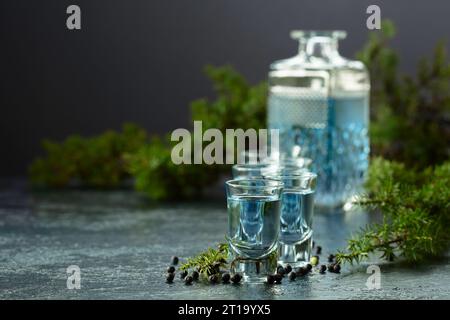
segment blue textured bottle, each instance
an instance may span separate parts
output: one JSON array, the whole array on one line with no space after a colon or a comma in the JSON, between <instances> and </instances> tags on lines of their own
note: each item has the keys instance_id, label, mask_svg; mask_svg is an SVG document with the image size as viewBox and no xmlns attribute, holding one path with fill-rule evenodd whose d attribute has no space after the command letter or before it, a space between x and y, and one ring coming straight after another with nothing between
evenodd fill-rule
<instances>
[{"instance_id":1,"label":"blue textured bottle","mask_svg":"<svg viewBox=\"0 0 450 320\"><path fill-rule=\"evenodd\" d=\"M299 41L299 53L295 57L273 62L269 75L268 128L280 130L280 153L289 156L303 156L313 159L312 169L318 174L316 201L318 206L335 207L342 206L361 190L368 164L369 146L368 130L369 118L369 96L370 86L369 75L363 63L342 58L338 51L338 41L347 35L342 31L292 31L291 37Z\"/></svg>"}]
</instances>

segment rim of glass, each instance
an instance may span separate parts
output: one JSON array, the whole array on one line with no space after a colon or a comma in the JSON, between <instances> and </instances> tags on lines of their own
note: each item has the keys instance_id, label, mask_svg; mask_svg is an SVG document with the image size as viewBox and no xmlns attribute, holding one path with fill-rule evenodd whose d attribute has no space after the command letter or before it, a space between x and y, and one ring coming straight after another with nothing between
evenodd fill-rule
<instances>
[{"instance_id":1,"label":"rim of glass","mask_svg":"<svg viewBox=\"0 0 450 320\"><path fill-rule=\"evenodd\" d=\"M247 178L243 179L234 179L226 181L226 185L232 187L236 188L253 189L257 189L277 188L281 188L285 185L284 184L280 179L270 178ZM259 185L254 185L244 184L246 183L250 183L252 182L262 182L265 184Z\"/></svg>"},{"instance_id":2,"label":"rim of glass","mask_svg":"<svg viewBox=\"0 0 450 320\"><path fill-rule=\"evenodd\" d=\"M268 167L262 170L262 176L265 177L274 176L278 176L283 175L281 176L297 175L295 176L301 175L307 172L309 172L313 173L309 167L305 166L301 166L294 164L289 164L279 165L275 164L273 165Z\"/></svg>"},{"instance_id":3,"label":"rim of glass","mask_svg":"<svg viewBox=\"0 0 450 320\"><path fill-rule=\"evenodd\" d=\"M276 180L289 179L294 179L304 177L313 178L317 178L317 174L313 172L305 170L301 171L301 167L298 171L294 171L291 173L285 173L287 174L281 173L273 173L263 174L264 179Z\"/></svg>"}]
</instances>

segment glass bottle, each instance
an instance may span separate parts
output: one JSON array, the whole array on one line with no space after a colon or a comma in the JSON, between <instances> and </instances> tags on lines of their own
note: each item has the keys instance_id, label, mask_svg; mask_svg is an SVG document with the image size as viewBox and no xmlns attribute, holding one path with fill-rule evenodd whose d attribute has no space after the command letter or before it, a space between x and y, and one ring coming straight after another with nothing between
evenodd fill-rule
<instances>
[{"instance_id":1,"label":"glass bottle","mask_svg":"<svg viewBox=\"0 0 450 320\"><path fill-rule=\"evenodd\" d=\"M368 72L362 62L346 59L339 54L338 41L346 36L345 31L291 31L291 37L299 42L299 53L294 57L273 62L269 74L268 123L269 129L279 129L280 153L290 156L301 156L313 159L312 169L318 174L316 203L320 206L333 207L341 206L353 197L361 188L368 165L369 145L368 131L369 117L369 99L370 85Z\"/></svg>"}]
</instances>

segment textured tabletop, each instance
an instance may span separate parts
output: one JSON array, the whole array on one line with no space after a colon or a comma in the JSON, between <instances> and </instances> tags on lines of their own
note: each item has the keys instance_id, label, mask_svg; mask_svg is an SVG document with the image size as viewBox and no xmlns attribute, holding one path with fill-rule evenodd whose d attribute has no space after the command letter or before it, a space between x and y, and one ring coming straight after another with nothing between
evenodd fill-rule
<instances>
[{"instance_id":1,"label":"textured tabletop","mask_svg":"<svg viewBox=\"0 0 450 320\"><path fill-rule=\"evenodd\" d=\"M292 283L285 278L282 285L210 285L202 283L186 286L176 276L174 284L165 283L164 274L172 255L178 255L181 260L223 240L227 221L225 201L219 201L170 204L150 204L131 191L71 191L31 194L25 190L22 182L0 187L0 299L437 299L450 299L450 276L449 255L439 261L432 261L425 265L414 266L381 263L375 259L360 266L344 266L340 274L327 273L323 275L315 272ZM317 212L314 221L314 238L316 243L323 247L322 262L326 261L327 254L345 246L345 240L355 230L376 219L373 215L362 212ZM370 290L365 286L369 276L366 272L369 264L378 264L381 269L381 289ZM81 271L81 290L68 290L66 268L71 265L78 265Z\"/></svg>"}]
</instances>

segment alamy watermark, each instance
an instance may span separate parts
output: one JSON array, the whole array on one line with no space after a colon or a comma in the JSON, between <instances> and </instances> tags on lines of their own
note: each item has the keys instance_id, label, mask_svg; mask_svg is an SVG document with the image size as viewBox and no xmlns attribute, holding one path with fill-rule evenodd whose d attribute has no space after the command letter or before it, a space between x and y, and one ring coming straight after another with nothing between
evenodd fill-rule
<instances>
[{"instance_id":1,"label":"alamy watermark","mask_svg":"<svg viewBox=\"0 0 450 320\"><path fill-rule=\"evenodd\" d=\"M192 134L188 129L180 128L173 131L171 135L171 141L178 142L173 148L171 154L171 159L173 163L177 165L184 164L228 164L243 163L247 161L242 155L245 150L257 150L259 158L266 158L273 154L278 154L279 146L279 129L259 129L258 131L254 129L225 129L225 137L222 131L216 128L209 128L203 132L202 121L194 121L194 129ZM251 158L249 163L256 163L256 158Z\"/></svg>"},{"instance_id":2,"label":"alamy watermark","mask_svg":"<svg viewBox=\"0 0 450 320\"><path fill-rule=\"evenodd\" d=\"M366 287L370 290L380 289L381 287L381 270L379 266L375 265L369 265L367 269L366 273L371 274L368 278L366 282Z\"/></svg>"},{"instance_id":3,"label":"alamy watermark","mask_svg":"<svg viewBox=\"0 0 450 320\"><path fill-rule=\"evenodd\" d=\"M79 6L77 5L69 5L66 10L66 13L70 15L66 18L66 27L70 30L80 30L81 28L81 10Z\"/></svg>"},{"instance_id":4,"label":"alamy watermark","mask_svg":"<svg viewBox=\"0 0 450 320\"><path fill-rule=\"evenodd\" d=\"M67 287L67 289L71 290L76 289L81 289L81 271L79 266L75 265L69 265L71 266L67 267L66 272L68 275L66 283Z\"/></svg>"},{"instance_id":5,"label":"alamy watermark","mask_svg":"<svg viewBox=\"0 0 450 320\"><path fill-rule=\"evenodd\" d=\"M366 13L371 15L366 19L366 25L369 30L380 30L381 28L381 10L379 6L377 5L371 5L367 7Z\"/></svg>"}]
</instances>

